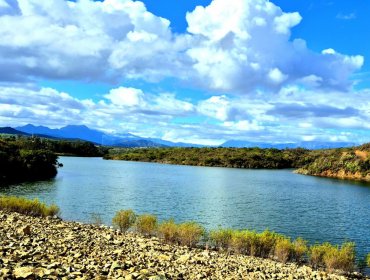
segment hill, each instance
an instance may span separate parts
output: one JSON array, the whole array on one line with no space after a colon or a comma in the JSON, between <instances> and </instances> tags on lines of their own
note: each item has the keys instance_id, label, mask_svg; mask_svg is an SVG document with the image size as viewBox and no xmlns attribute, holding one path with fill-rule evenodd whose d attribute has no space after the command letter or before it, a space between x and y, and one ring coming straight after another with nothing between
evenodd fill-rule
<instances>
[{"instance_id":1,"label":"hill","mask_svg":"<svg viewBox=\"0 0 370 280\"><path fill-rule=\"evenodd\" d=\"M300 174L317 176L346 179L366 181L370 181L370 143L351 148L331 149L321 151L311 152L311 159L310 163L303 166L296 171L296 172Z\"/></svg>"}]
</instances>

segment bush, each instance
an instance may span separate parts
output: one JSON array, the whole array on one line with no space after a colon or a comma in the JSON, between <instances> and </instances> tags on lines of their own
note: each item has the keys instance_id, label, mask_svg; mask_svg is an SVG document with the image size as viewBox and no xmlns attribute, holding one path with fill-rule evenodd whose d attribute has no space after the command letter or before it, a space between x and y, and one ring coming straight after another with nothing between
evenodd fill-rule
<instances>
[{"instance_id":1,"label":"bush","mask_svg":"<svg viewBox=\"0 0 370 280\"><path fill-rule=\"evenodd\" d=\"M235 235L235 231L234 231L230 229L226 229L218 228L220 229L210 231L209 236L210 240L214 246L218 248L219 249L227 249L231 246L230 245L233 235Z\"/></svg>"},{"instance_id":2,"label":"bush","mask_svg":"<svg viewBox=\"0 0 370 280\"><path fill-rule=\"evenodd\" d=\"M366 258L366 262L368 267L370 268L370 253L369 253Z\"/></svg>"},{"instance_id":3,"label":"bush","mask_svg":"<svg viewBox=\"0 0 370 280\"><path fill-rule=\"evenodd\" d=\"M178 240L178 225L176 225L173 219L171 219L161 223L158 229L158 232L161 238L163 238L165 242L170 243L176 243Z\"/></svg>"},{"instance_id":4,"label":"bush","mask_svg":"<svg viewBox=\"0 0 370 280\"><path fill-rule=\"evenodd\" d=\"M138 216L136 222L136 229L139 233L143 235L150 236L154 234L157 228L157 217L153 215L149 214L145 214Z\"/></svg>"},{"instance_id":5,"label":"bush","mask_svg":"<svg viewBox=\"0 0 370 280\"><path fill-rule=\"evenodd\" d=\"M260 253L259 247L260 249L260 244L258 234L254 231L245 231L244 233L246 241L247 246L246 248L246 252L248 255L255 256L259 256L259 251Z\"/></svg>"},{"instance_id":6,"label":"bush","mask_svg":"<svg viewBox=\"0 0 370 280\"><path fill-rule=\"evenodd\" d=\"M190 247L194 247L200 240L201 238L205 233L205 231L203 227L195 222L187 222L180 224L178 227L178 235L179 241L181 245L185 245Z\"/></svg>"},{"instance_id":7,"label":"bush","mask_svg":"<svg viewBox=\"0 0 370 280\"><path fill-rule=\"evenodd\" d=\"M236 253L245 254L247 253L248 243L248 232L246 231L233 231L230 243L230 248Z\"/></svg>"},{"instance_id":8,"label":"bush","mask_svg":"<svg viewBox=\"0 0 370 280\"><path fill-rule=\"evenodd\" d=\"M59 207L54 204L48 206L37 199L32 200L13 196L0 196L0 210L15 212L31 216L40 216L38 217L54 216L59 213Z\"/></svg>"},{"instance_id":9,"label":"bush","mask_svg":"<svg viewBox=\"0 0 370 280\"><path fill-rule=\"evenodd\" d=\"M281 238L277 240L275 247L275 256L277 259L278 260L284 263L291 259L291 254L293 246L290 240L286 238Z\"/></svg>"},{"instance_id":10,"label":"bush","mask_svg":"<svg viewBox=\"0 0 370 280\"><path fill-rule=\"evenodd\" d=\"M335 270L352 271L354 267L355 261L355 244L350 242L345 242L347 243L343 243L341 247L330 245L332 244L326 243L319 245L315 245L310 248L310 260L311 264L315 267L321 266L325 266L327 270L331 271Z\"/></svg>"},{"instance_id":11,"label":"bush","mask_svg":"<svg viewBox=\"0 0 370 280\"><path fill-rule=\"evenodd\" d=\"M309 254L309 260L312 266L316 268L323 266L324 266L323 258L325 253L327 250L331 245L328 243L325 243L321 244L317 244L310 247Z\"/></svg>"},{"instance_id":12,"label":"bush","mask_svg":"<svg viewBox=\"0 0 370 280\"><path fill-rule=\"evenodd\" d=\"M292 251L294 260L299 263L303 261L304 257L308 250L307 243L307 241L306 241L301 238L297 238L293 243L292 246L293 244Z\"/></svg>"},{"instance_id":13,"label":"bush","mask_svg":"<svg viewBox=\"0 0 370 280\"><path fill-rule=\"evenodd\" d=\"M133 210L129 209L130 210L121 210L116 213L112 220L112 224L120 229L121 232L126 232L129 228L133 226L136 220L136 215Z\"/></svg>"},{"instance_id":14,"label":"bush","mask_svg":"<svg viewBox=\"0 0 370 280\"><path fill-rule=\"evenodd\" d=\"M258 256L263 257L265 258L270 256L270 254L274 252L275 245L277 241L277 239L281 238L281 236L275 233L268 230L265 230L265 231L261 233L257 236L259 240L258 252Z\"/></svg>"},{"instance_id":15,"label":"bush","mask_svg":"<svg viewBox=\"0 0 370 280\"><path fill-rule=\"evenodd\" d=\"M327 269L330 271L337 270L335 269L346 271L352 271L354 267L355 259L355 247L354 243L348 242L343 243L341 247L331 245L327 247L323 257L323 261Z\"/></svg>"}]
</instances>

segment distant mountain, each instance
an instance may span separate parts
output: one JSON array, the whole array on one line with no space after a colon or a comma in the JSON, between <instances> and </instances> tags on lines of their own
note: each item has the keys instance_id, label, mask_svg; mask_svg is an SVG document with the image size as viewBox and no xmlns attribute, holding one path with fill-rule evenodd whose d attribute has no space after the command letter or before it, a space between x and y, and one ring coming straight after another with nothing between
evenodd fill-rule
<instances>
[{"instance_id":1,"label":"distant mountain","mask_svg":"<svg viewBox=\"0 0 370 280\"><path fill-rule=\"evenodd\" d=\"M36 135L42 137L69 139L79 139L107 146L128 147L204 147L204 145L193 144L189 143L175 142L168 141L157 138L148 138L140 137L130 133L125 133L112 135L101 131L89 128L84 125L70 125L57 129L53 129L43 126L35 126L31 124L14 128L7 127L1 129L8 132L0 132L0 133L29 135ZM274 143L256 142L236 140L229 140L222 144L221 147L235 147L239 148L244 147L274 148L279 149L302 147L308 149L324 149L346 147L351 147L356 145L356 143L346 142L330 142L306 141L295 143Z\"/></svg>"},{"instance_id":2,"label":"distant mountain","mask_svg":"<svg viewBox=\"0 0 370 280\"><path fill-rule=\"evenodd\" d=\"M137 139L139 140L134 140L124 141L120 143L118 143L114 146L126 148L133 148L138 147L136 148L143 147L169 147L149 140L143 139Z\"/></svg>"},{"instance_id":3,"label":"distant mountain","mask_svg":"<svg viewBox=\"0 0 370 280\"><path fill-rule=\"evenodd\" d=\"M19 135L25 135L29 136L29 134L15 129L10 127L0 127L0 134L4 134Z\"/></svg>"},{"instance_id":4,"label":"distant mountain","mask_svg":"<svg viewBox=\"0 0 370 280\"><path fill-rule=\"evenodd\" d=\"M249 148L253 147L264 148L274 148L278 149L295 148L304 148L313 150L318 149L343 148L341 147L352 147L357 145L356 143L348 142L330 142L310 141L306 141L294 143L277 143L275 144L271 143L255 142L236 140L229 140L222 144L221 147L228 147L243 148L241 147Z\"/></svg>"},{"instance_id":5,"label":"distant mountain","mask_svg":"<svg viewBox=\"0 0 370 280\"><path fill-rule=\"evenodd\" d=\"M175 142L168 141L157 138L146 138L146 139L161 145L171 147L204 147L204 145L194 144L191 143Z\"/></svg>"},{"instance_id":6,"label":"distant mountain","mask_svg":"<svg viewBox=\"0 0 370 280\"><path fill-rule=\"evenodd\" d=\"M130 133L125 133L114 135L108 134L98 130L91 129L84 125L70 125L57 129L53 129L43 126L35 126L31 124L19 127L16 127L16 130L33 135L46 135L54 138L71 139L79 139L107 146L128 147L200 147L201 145L182 143L176 143L155 138L143 138Z\"/></svg>"}]
</instances>

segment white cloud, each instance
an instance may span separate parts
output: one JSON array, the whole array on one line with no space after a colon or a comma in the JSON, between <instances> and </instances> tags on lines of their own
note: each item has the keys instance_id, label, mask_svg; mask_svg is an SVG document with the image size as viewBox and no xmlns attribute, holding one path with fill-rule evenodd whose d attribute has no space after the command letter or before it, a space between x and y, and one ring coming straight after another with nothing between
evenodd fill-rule
<instances>
[{"instance_id":1,"label":"white cloud","mask_svg":"<svg viewBox=\"0 0 370 280\"><path fill-rule=\"evenodd\" d=\"M143 104L143 98L144 94L141 89L130 88L121 87L113 89L112 89L109 94L105 95L104 97L110 100L114 105L125 106L137 106Z\"/></svg>"},{"instance_id":2,"label":"white cloud","mask_svg":"<svg viewBox=\"0 0 370 280\"><path fill-rule=\"evenodd\" d=\"M285 84L297 83L306 77L316 77L315 87L346 89L352 84L347 80L351 74L362 66L364 59L360 56L348 56L335 53L331 56L327 56L327 51L320 54L310 51L303 40L299 39L290 41L290 30L302 20L301 16L297 13L286 13L271 2L264 0L236 0L231 3L223 0L215 0L207 7L198 7L192 12L187 14L188 30L197 40L186 52L194 61L193 68L199 77L199 83L216 90L248 93L253 91L257 88L273 89L278 88Z\"/></svg>"},{"instance_id":3,"label":"white cloud","mask_svg":"<svg viewBox=\"0 0 370 280\"><path fill-rule=\"evenodd\" d=\"M5 3L5 0L0 0L0 8L8 8L9 6L6 1Z\"/></svg>"},{"instance_id":4,"label":"white cloud","mask_svg":"<svg viewBox=\"0 0 370 280\"><path fill-rule=\"evenodd\" d=\"M46 1L30 0L19 0L11 7L3 8L0 17L0 81L32 81L40 79L66 79L87 81L133 79L143 79L154 81L168 77L180 78L190 84L213 90L226 90L232 93L250 93L257 88L274 89L303 80L307 77L315 77L315 87L345 89L350 86L349 76L363 65L362 56L348 56L327 50L320 54L310 51L303 40L290 41L290 30L302 20L298 13L285 13L277 6L268 0L234 0L231 4L223 0L213 0L208 7L199 7L186 15L188 23L188 34L172 34L169 20L154 15L148 11L142 2L129 0L113 0L97 1L87 0L74 2L63 0Z\"/></svg>"}]
</instances>

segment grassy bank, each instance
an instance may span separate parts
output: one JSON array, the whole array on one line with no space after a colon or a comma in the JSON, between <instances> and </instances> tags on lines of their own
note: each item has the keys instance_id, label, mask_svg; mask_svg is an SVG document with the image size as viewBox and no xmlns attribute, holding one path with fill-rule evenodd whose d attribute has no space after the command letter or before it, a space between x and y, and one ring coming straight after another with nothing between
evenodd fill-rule
<instances>
[{"instance_id":1,"label":"grassy bank","mask_svg":"<svg viewBox=\"0 0 370 280\"><path fill-rule=\"evenodd\" d=\"M38 217L54 216L59 213L59 208L54 204L49 206L41 202L37 199L31 200L24 198L12 196L0 196L0 210L2 211L15 212L26 215Z\"/></svg>"}]
</instances>

